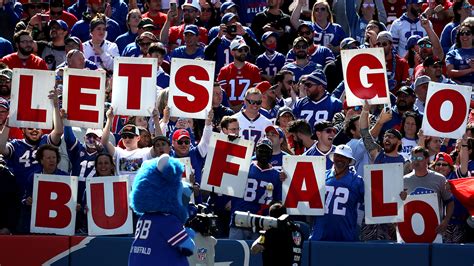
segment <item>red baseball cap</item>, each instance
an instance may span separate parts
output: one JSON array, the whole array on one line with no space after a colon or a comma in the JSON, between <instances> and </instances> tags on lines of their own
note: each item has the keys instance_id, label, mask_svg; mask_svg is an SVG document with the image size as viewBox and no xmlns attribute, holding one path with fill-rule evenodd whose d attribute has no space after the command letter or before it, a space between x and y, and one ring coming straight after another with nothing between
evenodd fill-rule
<instances>
[{"instance_id":1,"label":"red baseball cap","mask_svg":"<svg viewBox=\"0 0 474 266\"><path fill-rule=\"evenodd\" d=\"M272 86L269 81L265 81L258 83L256 86L256 88L260 90L262 94L263 94L271 88Z\"/></svg>"},{"instance_id":2,"label":"red baseball cap","mask_svg":"<svg viewBox=\"0 0 474 266\"><path fill-rule=\"evenodd\" d=\"M179 129L177 130L173 133L172 140L175 141L179 140L185 137L190 138L190 136L189 132L185 129Z\"/></svg>"},{"instance_id":3,"label":"red baseball cap","mask_svg":"<svg viewBox=\"0 0 474 266\"><path fill-rule=\"evenodd\" d=\"M440 160L444 161L450 165L451 166L453 166L453 161L452 157L448 154L444 152L439 152L436 156L434 161L435 163L439 161Z\"/></svg>"}]
</instances>

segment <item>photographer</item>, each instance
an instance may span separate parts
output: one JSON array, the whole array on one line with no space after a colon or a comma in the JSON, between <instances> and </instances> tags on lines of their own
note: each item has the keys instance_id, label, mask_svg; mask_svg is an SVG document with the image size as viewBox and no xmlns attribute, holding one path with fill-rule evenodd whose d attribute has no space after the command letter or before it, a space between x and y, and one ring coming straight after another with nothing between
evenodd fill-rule
<instances>
[{"instance_id":1,"label":"photographer","mask_svg":"<svg viewBox=\"0 0 474 266\"><path fill-rule=\"evenodd\" d=\"M251 250L253 254L256 254L262 252L263 265L301 265L303 238L300 228L291 221L287 220L285 225L263 231L261 236L252 244ZM269 217L279 218L286 213L286 209L281 202L277 202L272 204L269 210Z\"/></svg>"}]
</instances>

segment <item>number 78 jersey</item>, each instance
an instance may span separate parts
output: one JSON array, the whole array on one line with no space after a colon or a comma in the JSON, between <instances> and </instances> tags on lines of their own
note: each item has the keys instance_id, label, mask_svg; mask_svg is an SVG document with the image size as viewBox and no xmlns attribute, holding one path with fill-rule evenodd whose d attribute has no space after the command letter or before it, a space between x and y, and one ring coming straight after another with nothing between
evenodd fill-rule
<instances>
[{"instance_id":1,"label":"number 78 jersey","mask_svg":"<svg viewBox=\"0 0 474 266\"><path fill-rule=\"evenodd\" d=\"M238 69L233 62L226 66L221 69L218 75L217 80L222 89L224 89L228 97L229 103L233 106L241 104L244 100L245 94L248 89L255 86L259 82L261 81L260 72L259 68L255 65L245 61L243 68Z\"/></svg>"}]
</instances>

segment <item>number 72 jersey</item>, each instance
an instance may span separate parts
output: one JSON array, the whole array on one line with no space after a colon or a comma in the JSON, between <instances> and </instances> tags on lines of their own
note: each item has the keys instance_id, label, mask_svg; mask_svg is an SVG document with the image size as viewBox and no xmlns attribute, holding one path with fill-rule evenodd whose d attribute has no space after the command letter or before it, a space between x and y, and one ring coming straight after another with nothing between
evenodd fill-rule
<instances>
[{"instance_id":1,"label":"number 72 jersey","mask_svg":"<svg viewBox=\"0 0 474 266\"><path fill-rule=\"evenodd\" d=\"M250 88L255 86L259 82L261 81L260 73L260 69L255 65L248 62L245 62L243 67L239 69L232 63L222 68L219 73L217 80L222 89L224 89L228 97L230 105L234 106L243 103L246 91Z\"/></svg>"}]
</instances>

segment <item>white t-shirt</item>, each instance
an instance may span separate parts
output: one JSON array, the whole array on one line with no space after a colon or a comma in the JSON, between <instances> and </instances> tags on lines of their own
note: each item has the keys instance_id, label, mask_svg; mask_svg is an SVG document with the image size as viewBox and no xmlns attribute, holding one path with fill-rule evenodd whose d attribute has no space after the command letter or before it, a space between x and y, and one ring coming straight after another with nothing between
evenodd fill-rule
<instances>
[{"instance_id":1,"label":"white t-shirt","mask_svg":"<svg viewBox=\"0 0 474 266\"><path fill-rule=\"evenodd\" d=\"M409 160L411 155L411 149L417 146L417 140L415 139L410 139L405 137L403 138L402 139L402 151L399 153L406 159L404 160Z\"/></svg>"},{"instance_id":2,"label":"white t-shirt","mask_svg":"<svg viewBox=\"0 0 474 266\"><path fill-rule=\"evenodd\" d=\"M116 146L114 155L116 167L116 173L119 175L128 175L130 179L130 184L133 184L134 178L138 170L141 166L143 162L152 158L151 152L151 148L140 148L130 151L117 147Z\"/></svg>"}]
</instances>

